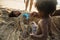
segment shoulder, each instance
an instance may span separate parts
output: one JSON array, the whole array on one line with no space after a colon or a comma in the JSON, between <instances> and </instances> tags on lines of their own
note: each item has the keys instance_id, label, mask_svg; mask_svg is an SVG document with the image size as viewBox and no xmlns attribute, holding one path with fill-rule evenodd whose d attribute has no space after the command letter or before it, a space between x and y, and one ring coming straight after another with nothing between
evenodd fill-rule
<instances>
[{"instance_id":1,"label":"shoulder","mask_svg":"<svg viewBox=\"0 0 60 40\"><path fill-rule=\"evenodd\" d=\"M40 19L38 23L39 24L48 22L47 21L47 19Z\"/></svg>"},{"instance_id":2,"label":"shoulder","mask_svg":"<svg viewBox=\"0 0 60 40\"><path fill-rule=\"evenodd\" d=\"M50 20L48 19L40 19L38 23L39 26L47 26L50 22Z\"/></svg>"}]
</instances>

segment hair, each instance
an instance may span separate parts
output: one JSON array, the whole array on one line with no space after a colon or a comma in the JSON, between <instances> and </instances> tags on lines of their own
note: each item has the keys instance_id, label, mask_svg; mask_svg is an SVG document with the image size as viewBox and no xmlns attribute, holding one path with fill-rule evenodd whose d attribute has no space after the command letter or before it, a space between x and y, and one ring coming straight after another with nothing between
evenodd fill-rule
<instances>
[{"instance_id":1,"label":"hair","mask_svg":"<svg viewBox=\"0 0 60 40\"><path fill-rule=\"evenodd\" d=\"M18 17L21 13L18 11L12 11L9 15L9 17ZM15 12L16 12L20 13L16 15Z\"/></svg>"},{"instance_id":2,"label":"hair","mask_svg":"<svg viewBox=\"0 0 60 40\"><path fill-rule=\"evenodd\" d=\"M33 12L29 14L32 16L35 17L39 16L38 15L38 13L37 12Z\"/></svg>"},{"instance_id":3,"label":"hair","mask_svg":"<svg viewBox=\"0 0 60 40\"><path fill-rule=\"evenodd\" d=\"M41 11L47 14L44 15L48 15L53 13L56 9L57 0L56 2L50 1L45 1L41 2L37 1L35 5L35 6L39 12L40 11Z\"/></svg>"}]
</instances>

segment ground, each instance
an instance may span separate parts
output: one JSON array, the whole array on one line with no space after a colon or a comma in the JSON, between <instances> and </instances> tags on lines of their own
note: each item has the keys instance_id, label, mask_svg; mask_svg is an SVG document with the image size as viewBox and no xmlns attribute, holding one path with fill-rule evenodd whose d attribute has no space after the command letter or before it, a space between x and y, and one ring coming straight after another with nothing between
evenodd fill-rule
<instances>
[{"instance_id":1,"label":"ground","mask_svg":"<svg viewBox=\"0 0 60 40\"><path fill-rule=\"evenodd\" d=\"M2 16L0 16L0 40L32 40L29 35L27 38L23 38L22 35L22 33L19 29L18 31L19 21L19 17L9 18L6 13L6 15L5 15L5 14ZM59 23L60 25L60 21L58 20L60 20L60 16L55 16L57 17L53 17L54 22L58 24L56 25L60 26ZM56 18L57 18L57 19L56 20ZM60 27L59 27L59 28L60 28Z\"/></svg>"}]
</instances>

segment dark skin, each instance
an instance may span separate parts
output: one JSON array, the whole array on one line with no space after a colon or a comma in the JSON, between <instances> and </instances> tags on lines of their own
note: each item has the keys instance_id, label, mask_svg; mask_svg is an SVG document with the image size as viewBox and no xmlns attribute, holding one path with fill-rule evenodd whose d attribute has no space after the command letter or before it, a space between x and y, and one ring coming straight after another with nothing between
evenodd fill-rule
<instances>
[{"instance_id":1,"label":"dark skin","mask_svg":"<svg viewBox=\"0 0 60 40\"><path fill-rule=\"evenodd\" d=\"M39 18L39 14L37 12L34 12L30 13L30 21L35 21L38 25Z\"/></svg>"},{"instance_id":2,"label":"dark skin","mask_svg":"<svg viewBox=\"0 0 60 40\"><path fill-rule=\"evenodd\" d=\"M30 34L31 38L33 38L33 40L46 40L47 38L47 36L48 28L46 23L48 22L45 20L43 20L38 23L39 27L39 28L36 35L34 34ZM43 12L40 12L41 17L40 15L41 20L42 19L43 19L47 18L45 17ZM48 18L48 15L47 17ZM45 23L44 24L44 22L45 22Z\"/></svg>"},{"instance_id":3,"label":"dark skin","mask_svg":"<svg viewBox=\"0 0 60 40\"><path fill-rule=\"evenodd\" d=\"M12 11L9 15L9 17L18 17L21 13L18 11Z\"/></svg>"},{"instance_id":4,"label":"dark skin","mask_svg":"<svg viewBox=\"0 0 60 40\"><path fill-rule=\"evenodd\" d=\"M50 34L49 35L52 36L52 32L54 32L55 31L56 32L56 31L54 27L52 28L51 29L49 27L52 27L52 25L51 24L52 22L51 22L51 18L48 16L51 14L56 10L56 4L53 1L43 1L43 2L39 1L36 2L36 8L37 8L39 15L40 20L38 24L39 26L38 27L40 28L38 29L37 34L30 34L31 35L31 37L33 40L47 40L48 34L47 33L49 33L49 31L50 31ZM51 29L53 29L51 30ZM41 3L40 2L41 2ZM50 29L50 30L49 30ZM41 33L40 33L41 32ZM55 33L54 34L55 34Z\"/></svg>"}]
</instances>

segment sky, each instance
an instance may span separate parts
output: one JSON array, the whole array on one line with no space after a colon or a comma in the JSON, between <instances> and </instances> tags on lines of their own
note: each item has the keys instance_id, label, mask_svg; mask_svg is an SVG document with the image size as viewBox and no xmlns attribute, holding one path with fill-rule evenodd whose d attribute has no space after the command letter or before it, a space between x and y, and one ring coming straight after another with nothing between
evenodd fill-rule
<instances>
[{"instance_id":1,"label":"sky","mask_svg":"<svg viewBox=\"0 0 60 40\"><path fill-rule=\"evenodd\" d=\"M3 7L11 8L16 9L24 10L25 8L24 0L0 0L0 5L3 5ZM60 0L56 0L58 1L57 9L60 9ZM33 3L32 11L36 11L35 6L34 8L34 4ZM35 3L35 0L34 1ZM29 9L29 8L28 7L28 9Z\"/></svg>"}]
</instances>

